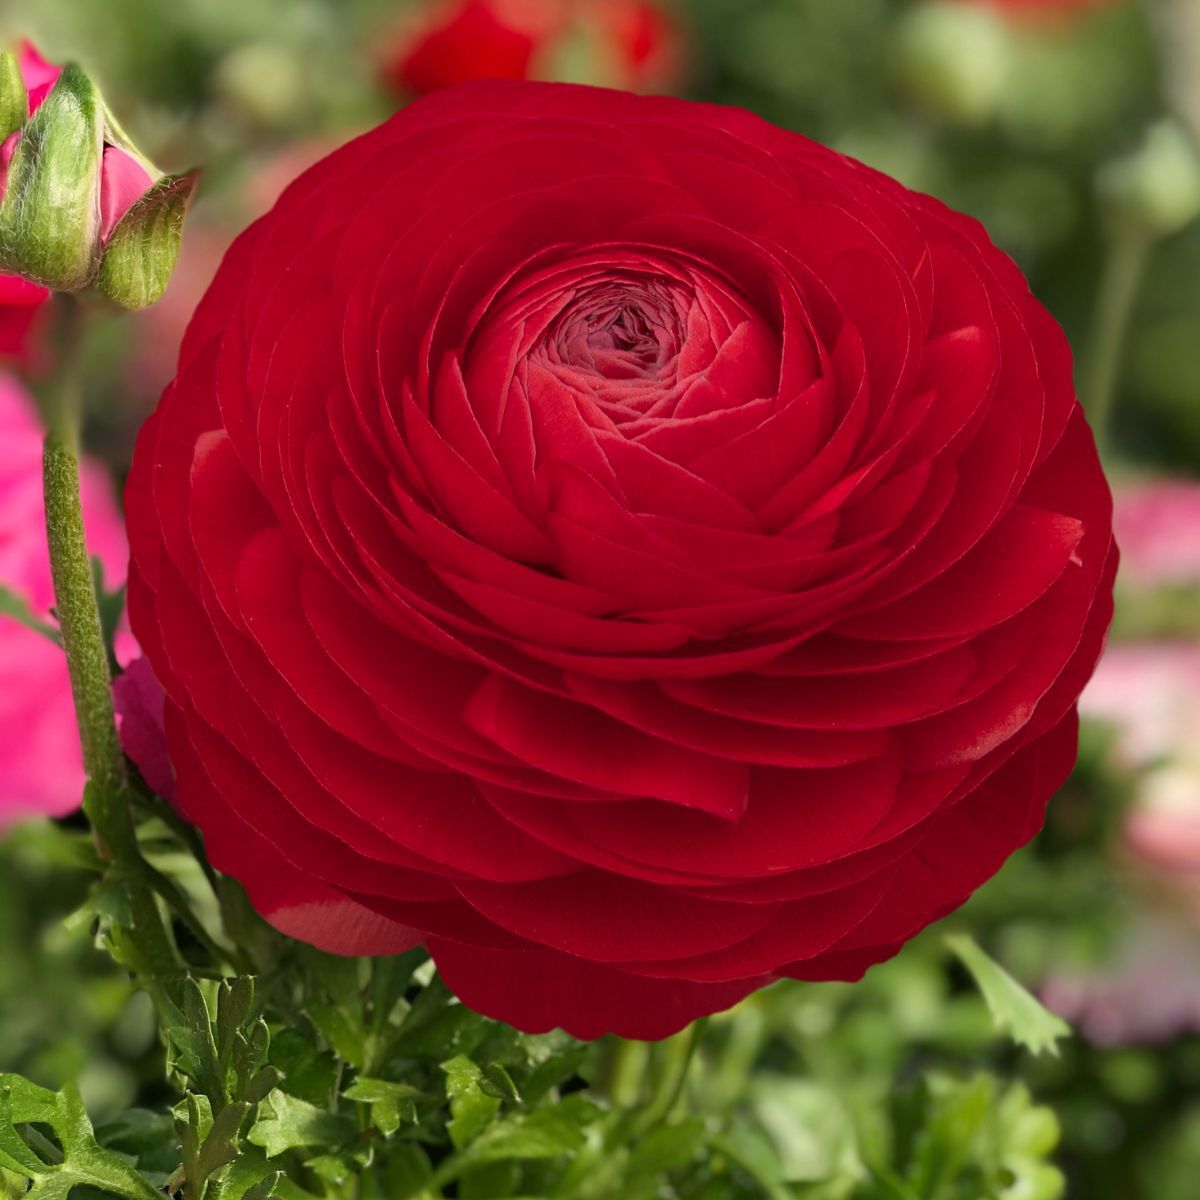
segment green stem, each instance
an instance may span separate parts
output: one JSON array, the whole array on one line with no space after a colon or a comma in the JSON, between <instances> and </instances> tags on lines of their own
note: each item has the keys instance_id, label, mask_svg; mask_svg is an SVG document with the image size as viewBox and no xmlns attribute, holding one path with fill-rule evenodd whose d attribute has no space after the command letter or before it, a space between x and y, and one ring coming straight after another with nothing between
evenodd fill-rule
<instances>
[{"instance_id":1,"label":"green stem","mask_svg":"<svg viewBox=\"0 0 1200 1200\"><path fill-rule=\"evenodd\" d=\"M643 1132L653 1129L667 1117L675 1107L683 1091L694 1055L707 1023L707 1019L699 1019L680 1033L656 1046L654 1050L655 1070L649 1098L638 1114L635 1123L635 1131Z\"/></svg>"},{"instance_id":2,"label":"green stem","mask_svg":"<svg viewBox=\"0 0 1200 1200\"><path fill-rule=\"evenodd\" d=\"M634 1109L642 1098L644 1077L649 1059L650 1049L646 1043L628 1040L614 1037L608 1052L604 1075L604 1088L615 1107L623 1109Z\"/></svg>"},{"instance_id":3,"label":"green stem","mask_svg":"<svg viewBox=\"0 0 1200 1200\"><path fill-rule=\"evenodd\" d=\"M1107 445L1115 402L1124 348L1136 299L1141 285L1153 240L1144 230L1125 224L1112 233L1108 255L1099 284L1090 347L1090 355L1085 406L1099 447L1103 451Z\"/></svg>"},{"instance_id":4,"label":"green stem","mask_svg":"<svg viewBox=\"0 0 1200 1200\"><path fill-rule=\"evenodd\" d=\"M82 410L81 359L84 313L71 295L54 297L53 332L54 372L42 394L46 430L43 465L47 535L57 618L66 655L87 780L83 807L92 825L99 854L126 874L128 894L141 958L155 975L180 969L169 928L142 873L147 867L139 852L133 828L128 775L115 723L109 665L83 522L78 463Z\"/></svg>"},{"instance_id":5,"label":"green stem","mask_svg":"<svg viewBox=\"0 0 1200 1200\"><path fill-rule=\"evenodd\" d=\"M104 856L111 857L118 846L128 845L132 835L128 804L126 770L114 719L109 666L83 525L78 465L81 412L80 347L84 317L76 300L68 296L55 297L54 329L55 373L44 393L44 414L47 430L44 447L44 482L47 532L58 622L64 645L79 728L85 771L92 785L87 801Z\"/></svg>"}]
</instances>

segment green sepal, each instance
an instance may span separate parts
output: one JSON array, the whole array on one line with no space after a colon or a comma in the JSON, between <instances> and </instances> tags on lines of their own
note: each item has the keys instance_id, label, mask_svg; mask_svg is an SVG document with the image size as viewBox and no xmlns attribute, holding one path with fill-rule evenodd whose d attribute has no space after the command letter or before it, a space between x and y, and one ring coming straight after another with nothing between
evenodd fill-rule
<instances>
[{"instance_id":1,"label":"green sepal","mask_svg":"<svg viewBox=\"0 0 1200 1200\"><path fill-rule=\"evenodd\" d=\"M28 96L17 57L12 51L4 51L0 56L0 142L5 140L24 125L28 116Z\"/></svg>"},{"instance_id":2,"label":"green sepal","mask_svg":"<svg viewBox=\"0 0 1200 1200\"><path fill-rule=\"evenodd\" d=\"M199 179L199 171L163 176L132 206L117 225L108 241L97 280L97 288L108 298L125 309L137 310L155 303L165 291L177 262L185 214Z\"/></svg>"},{"instance_id":3,"label":"green sepal","mask_svg":"<svg viewBox=\"0 0 1200 1200\"><path fill-rule=\"evenodd\" d=\"M57 291L80 291L92 281L99 266L99 201L104 127L101 102L94 84L75 64L65 66L55 86L25 126L10 163L4 199L0 206L0 268Z\"/></svg>"}]
</instances>

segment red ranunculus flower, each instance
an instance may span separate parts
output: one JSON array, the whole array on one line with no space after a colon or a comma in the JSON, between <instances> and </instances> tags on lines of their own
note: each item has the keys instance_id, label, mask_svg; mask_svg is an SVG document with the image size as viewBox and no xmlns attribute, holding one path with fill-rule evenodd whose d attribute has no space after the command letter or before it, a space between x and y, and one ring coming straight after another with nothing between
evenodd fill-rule
<instances>
[{"instance_id":1,"label":"red ranunculus flower","mask_svg":"<svg viewBox=\"0 0 1200 1200\"><path fill-rule=\"evenodd\" d=\"M1109 493L1073 389L1064 335L977 223L841 155L738 110L568 86L487 82L426 97L306 172L232 248L186 337L178 375L140 437L128 491L132 624L167 692L166 724L181 806L202 827L214 863L243 881L254 903L279 928L334 951L384 953L425 940L449 986L470 1006L522 1028L659 1038L777 978L851 979L959 904L1035 831L1076 753L1076 700L1108 624L1114 561Z\"/></svg>"},{"instance_id":2,"label":"red ranunculus flower","mask_svg":"<svg viewBox=\"0 0 1200 1200\"><path fill-rule=\"evenodd\" d=\"M559 77L563 69L584 70L589 80L641 91L668 89L677 81L682 61L681 35L677 22L660 0L441 0L406 25L383 66L387 85L404 94L422 95L442 87L479 79L530 79Z\"/></svg>"}]
</instances>

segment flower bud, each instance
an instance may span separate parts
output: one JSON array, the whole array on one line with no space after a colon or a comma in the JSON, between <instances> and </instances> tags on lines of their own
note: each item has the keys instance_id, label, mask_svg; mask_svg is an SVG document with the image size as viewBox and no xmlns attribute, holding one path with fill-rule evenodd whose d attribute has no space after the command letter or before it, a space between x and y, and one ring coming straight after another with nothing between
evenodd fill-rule
<instances>
[{"instance_id":1,"label":"flower bud","mask_svg":"<svg viewBox=\"0 0 1200 1200\"><path fill-rule=\"evenodd\" d=\"M6 169L2 163L4 195L0 207L0 255L4 268L29 280L57 290L76 291L88 285L99 266L99 201L103 146L103 119L99 98L89 78L77 68L69 65L22 131L13 134L5 149L15 140Z\"/></svg>"},{"instance_id":2,"label":"flower bud","mask_svg":"<svg viewBox=\"0 0 1200 1200\"><path fill-rule=\"evenodd\" d=\"M980 126L994 117L1007 85L1011 63L1011 39L1000 17L989 9L942 3L920 4L906 13L899 26L897 63L902 84L918 102L952 122L967 126Z\"/></svg>"},{"instance_id":3,"label":"flower bud","mask_svg":"<svg viewBox=\"0 0 1200 1200\"><path fill-rule=\"evenodd\" d=\"M55 291L76 292L95 284L104 295L125 307L139 308L156 300L165 289L177 256L183 215L195 185L197 175L163 176L142 156L108 110L92 80L74 64L60 70L44 61L27 42L19 57L9 52L0 57L0 130L5 131L0 153L0 270Z\"/></svg>"},{"instance_id":4,"label":"flower bud","mask_svg":"<svg viewBox=\"0 0 1200 1200\"><path fill-rule=\"evenodd\" d=\"M4 141L24 124L27 118L29 99L25 83L17 57L12 51L5 51L0 56L0 142Z\"/></svg>"},{"instance_id":5,"label":"flower bud","mask_svg":"<svg viewBox=\"0 0 1200 1200\"><path fill-rule=\"evenodd\" d=\"M1146 133L1140 146L1131 153L1107 165L1099 176L1099 189L1115 216L1133 224L1152 235L1168 236L1181 230L1200 214L1200 154L1187 132L1176 122L1168 118L1155 123Z\"/></svg>"},{"instance_id":6,"label":"flower bud","mask_svg":"<svg viewBox=\"0 0 1200 1200\"><path fill-rule=\"evenodd\" d=\"M177 261L185 212L198 179L198 173L191 172L180 175L162 177L130 206L106 237L106 250L97 280L97 287L109 299L128 309L144 308L158 300L166 289ZM108 148L106 160L109 153L122 153L116 148ZM113 202L117 208L121 204L118 197Z\"/></svg>"}]
</instances>

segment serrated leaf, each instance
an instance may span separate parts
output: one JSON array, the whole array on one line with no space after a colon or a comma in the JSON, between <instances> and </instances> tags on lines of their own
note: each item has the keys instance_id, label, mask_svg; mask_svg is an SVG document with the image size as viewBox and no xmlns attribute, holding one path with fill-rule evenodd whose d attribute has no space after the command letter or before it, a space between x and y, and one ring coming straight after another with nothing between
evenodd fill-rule
<instances>
[{"instance_id":1,"label":"serrated leaf","mask_svg":"<svg viewBox=\"0 0 1200 1200\"><path fill-rule=\"evenodd\" d=\"M259 1148L244 1148L223 1176L210 1190L207 1200L265 1200L272 1195L280 1173Z\"/></svg>"},{"instance_id":2,"label":"serrated leaf","mask_svg":"<svg viewBox=\"0 0 1200 1200\"><path fill-rule=\"evenodd\" d=\"M275 1033L270 1042L270 1060L283 1074L287 1081L287 1090L289 1094L320 1107L328 1105L334 1094L340 1072L339 1062L331 1052L317 1049L312 1036L296 1029L284 1028Z\"/></svg>"},{"instance_id":3,"label":"serrated leaf","mask_svg":"<svg viewBox=\"0 0 1200 1200\"><path fill-rule=\"evenodd\" d=\"M975 979L998 1029L1008 1032L1012 1039L1037 1055L1044 1053L1058 1056L1058 1040L1071 1035L1070 1026L1059 1016L1051 1012L989 956L969 936L952 934L945 941Z\"/></svg>"},{"instance_id":4,"label":"serrated leaf","mask_svg":"<svg viewBox=\"0 0 1200 1200\"><path fill-rule=\"evenodd\" d=\"M336 1147L354 1135L353 1122L276 1089L260 1106L258 1118L247 1136L248 1141L264 1150L269 1159L289 1150L306 1147Z\"/></svg>"},{"instance_id":5,"label":"serrated leaf","mask_svg":"<svg viewBox=\"0 0 1200 1200\"><path fill-rule=\"evenodd\" d=\"M497 1097L486 1094L480 1087L482 1073L479 1066L464 1056L457 1056L440 1065L446 1076L446 1090L452 1118L446 1125L455 1148L461 1149L472 1143L495 1118L502 1103Z\"/></svg>"},{"instance_id":6,"label":"serrated leaf","mask_svg":"<svg viewBox=\"0 0 1200 1200\"><path fill-rule=\"evenodd\" d=\"M479 1086L484 1093L502 1100L507 1100L517 1104L521 1103L521 1094L511 1076L504 1066L495 1062L483 1064Z\"/></svg>"},{"instance_id":7,"label":"serrated leaf","mask_svg":"<svg viewBox=\"0 0 1200 1200\"><path fill-rule=\"evenodd\" d=\"M510 1159L533 1160L570 1157L582 1149L586 1141L585 1129L601 1115L598 1107L581 1095L574 1094L555 1106L540 1109L530 1115L518 1114L490 1123L465 1148L441 1165L435 1174L435 1183L442 1184L459 1176L463 1171L486 1164Z\"/></svg>"},{"instance_id":8,"label":"serrated leaf","mask_svg":"<svg viewBox=\"0 0 1200 1200\"><path fill-rule=\"evenodd\" d=\"M73 1188L88 1187L128 1200L162 1200L161 1194L132 1166L126 1157L100 1146L77 1089L68 1087L57 1093L37 1086L20 1076L0 1074L0 1166L30 1181L25 1200L67 1200ZM17 1127L28 1124L48 1125L62 1146L62 1160L51 1164L38 1157Z\"/></svg>"},{"instance_id":9,"label":"serrated leaf","mask_svg":"<svg viewBox=\"0 0 1200 1200\"><path fill-rule=\"evenodd\" d=\"M370 1106L372 1123L384 1136L390 1136L398 1130L403 1122L416 1123L416 1100L423 1095L420 1091L410 1085L366 1077L360 1077L343 1093L346 1098Z\"/></svg>"},{"instance_id":10,"label":"serrated leaf","mask_svg":"<svg viewBox=\"0 0 1200 1200\"><path fill-rule=\"evenodd\" d=\"M199 181L199 171L163 176L127 211L109 237L96 282L101 293L122 307L132 310L142 309L156 302L166 290L177 261L186 211Z\"/></svg>"}]
</instances>

